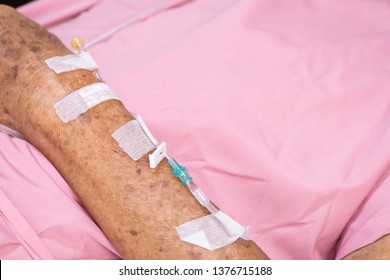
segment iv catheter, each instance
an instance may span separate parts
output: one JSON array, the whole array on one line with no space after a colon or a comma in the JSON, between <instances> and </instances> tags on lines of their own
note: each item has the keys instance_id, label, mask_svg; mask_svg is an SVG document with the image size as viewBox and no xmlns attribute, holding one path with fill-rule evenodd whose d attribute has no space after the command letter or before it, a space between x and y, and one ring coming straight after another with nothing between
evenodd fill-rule
<instances>
[{"instance_id":1,"label":"iv catheter","mask_svg":"<svg viewBox=\"0 0 390 280\"><path fill-rule=\"evenodd\" d=\"M191 192L202 206L206 207L212 214L216 214L219 210L208 198L203 192L195 183L189 173L187 168L179 164L174 158L167 155L165 156L168 160L169 165L172 167L174 176L180 179L183 184L188 187Z\"/></svg>"},{"instance_id":2,"label":"iv catheter","mask_svg":"<svg viewBox=\"0 0 390 280\"><path fill-rule=\"evenodd\" d=\"M153 136L141 117L142 116L137 115L136 120L142 128L143 131L149 139L152 144L157 148L149 157L150 168L155 168L162 159L166 158L173 171L173 175L181 180L181 181L190 191L195 197L201 205L205 207L213 214L220 212L220 211L208 198L203 192L195 183L189 173L187 168L179 164L173 157L169 156L166 150L166 145L163 141L159 146L157 141ZM149 151L149 149L145 149L148 151Z\"/></svg>"},{"instance_id":3,"label":"iv catheter","mask_svg":"<svg viewBox=\"0 0 390 280\"><path fill-rule=\"evenodd\" d=\"M86 51L85 43L84 39L80 37L76 37L71 41L71 45L74 50L75 50L77 54L82 56L84 54L90 56L87 50ZM97 68L95 69L93 69L92 72L96 78L102 81L102 79L99 73L99 69Z\"/></svg>"}]
</instances>

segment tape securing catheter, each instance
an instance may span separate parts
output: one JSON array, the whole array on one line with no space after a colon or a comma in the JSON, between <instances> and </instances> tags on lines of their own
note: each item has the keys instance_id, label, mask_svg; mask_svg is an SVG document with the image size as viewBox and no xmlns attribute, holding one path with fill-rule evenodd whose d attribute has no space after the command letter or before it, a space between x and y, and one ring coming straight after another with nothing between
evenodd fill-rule
<instances>
[{"instance_id":1,"label":"tape securing catheter","mask_svg":"<svg viewBox=\"0 0 390 280\"><path fill-rule=\"evenodd\" d=\"M99 68L97 64L89 52L84 51L78 54L71 54L64 56L57 56L44 60L48 67L58 74L79 69L84 69L92 71Z\"/></svg>"},{"instance_id":2,"label":"tape securing catheter","mask_svg":"<svg viewBox=\"0 0 390 280\"><path fill-rule=\"evenodd\" d=\"M69 123L68 122L77 118L78 116L87 111L91 108L105 101L113 99L114 100L119 100L119 99L109 86L102 82L99 82L83 87L68 95L54 105L57 114L61 119L65 123Z\"/></svg>"},{"instance_id":3,"label":"tape securing catheter","mask_svg":"<svg viewBox=\"0 0 390 280\"><path fill-rule=\"evenodd\" d=\"M150 166L153 168L166 156L175 176L179 178L182 182L190 191L202 206L206 207L212 214L190 221L177 227L176 230L181 240L194 244L209 250L214 250L230 244L240 238L248 239L246 236L247 228L242 226L236 221L220 210L216 208L198 186L194 182L187 169L176 162L176 160L167 155L166 146L164 142L157 147L158 143L156 139L152 135L140 116L136 119L129 122L124 125L111 135L117 141L119 145L132 159L136 161L156 147L157 148L149 158ZM158 161L154 162L155 157Z\"/></svg>"},{"instance_id":4,"label":"tape securing catheter","mask_svg":"<svg viewBox=\"0 0 390 280\"><path fill-rule=\"evenodd\" d=\"M81 88L68 95L54 105L57 114L65 124L67 123L93 107L103 102L111 99L118 100L119 99L109 86L102 82L98 82ZM72 41L72 45L79 53L62 56L57 56L44 60L48 67L56 73L59 74L80 69L90 70L99 80L101 80L98 71L98 65L88 51L85 50L84 45L84 40L81 38L76 38Z\"/></svg>"},{"instance_id":5,"label":"tape securing catheter","mask_svg":"<svg viewBox=\"0 0 390 280\"><path fill-rule=\"evenodd\" d=\"M210 250L214 250L230 244L240 238L246 239L247 229L219 209L215 207L203 192L194 182L187 169L176 162L176 160L168 156L165 141L159 145L157 141L153 136L140 116L138 115L136 119L128 122L114 132L112 136L117 142L123 151L132 159L136 161L154 149L156 149L149 157L150 168L155 168L163 158L167 158L175 176L179 178L190 191L202 206L206 207L211 213L210 214L188 222L177 227L176 230L181 240L191 243ZM99 82L81 88L65 97L54 105L57 114L65 124L75 119L80 115L102 102L112 99L120 100L107 84ZM96 72L98 66L89 53L81 50L78 54L64 56L62 57L54 57L45 61L48 66L58 74L78 69L85 69Z\"/></svg>"},{"instance_id":6,"label":"tape securing catheter","mask_svg":"<svg viewBox=\"0 0 390 280\"><path fill-rule=\"evenodd\" d=\"M116 140L123 151L135 161L139 160L143 156L150 151L155 148L155 146L146 134L137 120L132 120L121 127L112 134L112 137Z\"/></svg>"}]
</instances>

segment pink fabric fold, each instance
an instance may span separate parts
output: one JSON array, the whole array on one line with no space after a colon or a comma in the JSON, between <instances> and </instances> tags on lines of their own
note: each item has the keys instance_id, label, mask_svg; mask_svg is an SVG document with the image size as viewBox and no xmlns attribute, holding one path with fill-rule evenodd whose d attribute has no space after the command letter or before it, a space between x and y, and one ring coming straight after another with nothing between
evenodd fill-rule
<instances>
[{"instance_id":1,"label":"pink fabric fold","mask_svg":"<svg viewBox=\"0 0 390 280\"><path fill-rule=\"evenodd\" d=\"M68 20L91 8L95 4L102 0L70 0L66 1L48 0L37 0L32 2L18 8L18 11L29 16L29 17L46 28L59 24Z\"/></svg>"},{"instance_id":2,"label":"pink fabric fold","mask_svg":"<svg viewBox=\"0 0 390 280\"><path fill-rule=\"evenodd\" d=\"M7 225L12 233L14 234L17 240L23 247L31 257L33 259L44 259L49 260L54 258L44 245L42 241L16 208L12 204L0 189L1 212L0 213L2 219L4 223L3 225ZM9 258L9 256L3 254L3 258Z\"/></svg>"},{"instance_id":3,"label":"pink fabric fold","mask_svg":"<svg viewBox=\"0 0 390 280\"><path fill-rule=\"evenodd\" d=\"M82 207L74 194L58 172L40 152L23 140L0 133L0 210L2 219L0 219L0 259L118 259L118 255L103 233Z\"/></svg>"}]
</instances>

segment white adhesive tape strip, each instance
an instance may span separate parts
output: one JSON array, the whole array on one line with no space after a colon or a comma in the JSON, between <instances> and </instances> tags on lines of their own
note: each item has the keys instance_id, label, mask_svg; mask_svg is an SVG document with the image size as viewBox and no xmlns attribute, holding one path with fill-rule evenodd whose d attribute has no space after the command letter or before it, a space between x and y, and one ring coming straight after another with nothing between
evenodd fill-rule
<instances>
[{"instance_id":1,"label":"white adhesive tape strip","mask_svg":"<svg viewBox=\"0 0 390 280\"><path fill-rule=\"evenodd\" d=\"M156 147L149 138L137 120L132 120L121 127L111 135L117 141L119 145L132 159L136 161L138 160L147 153Z\"/></svg>"},{"instance_id":2,"label":"white adhesive tape strip","mask_svg":"<svg viewBox=\"0 0 390 280\"><path fill-rule=\"evenodd\" d=\"M159 163L166 157L167 153L166 147L166 143L164 142L162 142L153 153L149 155L149 160L150 168L156 168Z\"/></svg>"},{"instance_id":3,"label":"white adhesive tape strip","mask_svg":"<svg viewBox=\"0 0 390 280\"><path fill-rule=\"evenodd\" d=\"M98 65L89 53L85 51L79 54L71 54L64 56L58 56L47 59L45 61L49 68L56 72L58 74L65 72L81 69L91 70L98 69Z\"/></svg>"},{"instance_id":4,"label":"white adhesive tape strip","mask_svg":"<svg viewBox=\"0 0 390 280\"><path fill-rule=\"evenodd\" d=\"M74 119L91 108L105 101L113 99L118 101L119 99L112 90L109 86L104 83L96 83L84 87L72 93L61 100L54 105L57 114L61 119L65 123L66 123Z\"/></svg>"},{"instance_id":5,"label":"white adhesive tape strip","mask_svg":"<svg viewBox=\"0 0 390 280\"><path fill-rule=\"evenodd\" d=\"M156 146L158 145L158 142L154 137L148 128L140 115L138 115L137 114L136 119L148 137L152 143Z\"/></svg>"},{"instance_id":6,"label":"white adhesive tape strip","mask_svg":"<svg viewBox=\"0 0 390 280\"><path fill-rule=\"evenodd\" d=\"M198 246L200 246L209 250L214 250L225 246L231 244L246 233L246 229L227 215L221 211L215 214L216 215L211 214L191 221L177 227L176 229L181 239L182 240Z\"/></svg>"}]
</instances>

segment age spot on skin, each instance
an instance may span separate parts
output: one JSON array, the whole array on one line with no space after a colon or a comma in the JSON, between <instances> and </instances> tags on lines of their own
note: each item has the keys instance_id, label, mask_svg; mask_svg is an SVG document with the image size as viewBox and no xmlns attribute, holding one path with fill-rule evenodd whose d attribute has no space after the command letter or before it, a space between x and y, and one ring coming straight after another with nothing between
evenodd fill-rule
<instances>
[{"instance_id":1,"label":"age spot on skin","mask_svg":"<svg viewBox=\"0 0 390 280\"><path fill-rule=\"evenodd\" d=\"M34 53L37 53L41 51L41 48L37 46L32 46L31 48L30 46L30 51Z\"/></svg>"},{"instance_id":2,"label":"age spot on skin","mask_svg":"<svg viewBox=\"0 0 390 280\"><path fill-rule=\"evenodd\" d=\"M197 260L201 259L201 254L202 253L198 252L197 253L192 250L187 250L188 255L189 255L191 260Z\"/></svg>"},{"instance_id":3,"label":"age spot on skin","mask_svg":"<svg viewBox=\"0 0 390 280\"><path fill-rule=\"evenodd\" d=\"M168 185L166 181L162 181L160 184L161 187L163 188L167 188L168 186Z\"/></svg>"},{"instance_id":4,"label":"age spot on skin","mask_svg":"<svg viewBox=\"0 0 390 280\"><path fill-rule=\"evenodd\" d=\"M91 120L90 116L86 113L82 113L79 117L81 120L87 123L90 123L91 121Z\"/></svg>"},{"instance_id":5,"label":"age spot on skin","mask_svg":"<svg viewBox=\"0 0 390 280\"><path fill-rule=\"evenodd\" d=\"M138 234L138 232L134 230L130 230L130 234L133 236L137 236Z\"/></svg>"},{"instance_id":6,"label":"age spot on skin","mask_svg":"<svg viewBox=\"0 0 390 280\"><path fill-rule=\"evenodd\" d=\"M8 60L13 60L15 61L19 59L21 55L20 56L20 52L19 50L7 48L5 51L4 57L10 59Z\"/></svg>"},{"instance_id":7,"label":"age spot on skin","mask_svg":"<svg viewBox=\"0 0 390 280\"><path fill-rule=\"evenodd\" d=\"M12 67L11 70L11 74L10 74L13 79L15 80L17 78L18 74L18 70L19 70L17 65L16 65Z\"/></svg>"}]
</instances>

